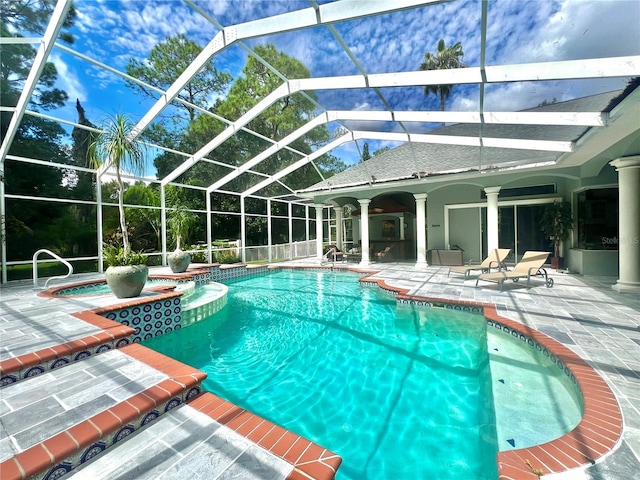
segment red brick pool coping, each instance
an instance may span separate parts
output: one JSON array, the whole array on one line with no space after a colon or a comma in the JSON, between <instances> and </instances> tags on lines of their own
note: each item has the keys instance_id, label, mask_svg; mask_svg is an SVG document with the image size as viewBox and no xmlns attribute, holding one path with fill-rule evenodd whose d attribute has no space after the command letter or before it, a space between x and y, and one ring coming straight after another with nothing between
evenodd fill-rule
<instances>
[{"instance_id":1,"label":"red brick pool coping","mask_svg":"<svg viewBox=\"0 0 640 480\"><path fill-rule=\"evenodd\" d=\"M38 475L99 440L182 392L200 384L206 377L205 373L139 344L131 344L119 349L124 353L166 374L169 378L88 419L81 422L31 447L0 464L3 480L23 480ZM287 480L332 480L343 459L332 452L308 440L282 428L208 392L204 392L186 404L248 439L290 464L292 468Z\"/></svg>"},{"instance_id":2,"label":"red brick pool coping","mask_svg":"<svg viewBox=\"0 0 640 480\"><path fill-rule=\"evenodd\" d=\"M219 423L224 425L292 465L293 469L287 480L332 480L342 460L339 456L320 446L248 411L209 392L205 392L186 404L205 414ZM139 344L134 344L121 349L127 354L169 375L184 375L188 372L194 370L204 379L207 375Z\"/></svg>"},{"instance_id":3,"label":"red brick pool coping","mask_svg":"<svg viewBox=\"0 0 640 480\"><path fill-rule=\"evenodd\" d=\"M584 412L580 423L571 431L555 440L531 447L497 453L499 480L537 480L543 475L562 472L575 468L594 464L617 445L622 435L622 414L615 396L603 378L579 356L557 341L543 333L499 315L494 304L408 295L409 290L388 285L384 280L369 278L377 272L359 268L335 266L314 268L347 270L368 275L358 280L363 283L375 284L380 288L394 294L397 299L453 304L482 308L486 319L496 322L525 335L546 348L565 364L575 378L583 396ZM342 459L335 454L209 393L205 393L188 403L292 464L294 468L288 480L328 480L333 479ZM74 351L85 344L85 338L0 362L0 372L13 371L73 349ZM74 314L79 318L106 330L90 337L92 342L113 340L114 336L128 333L128 328L99 316L97 312L106 309L97 309ZM162 371L167 365L180 364L179 372L193 369L145 347L136 344L125 347L128 354ZM18 456L3 462L3 476L12 461L19 462ZM128 300L117 308L140 303L140 300ZM308 268L302 267L276 266L275 268ZM16 471L25 470L16 466ZM26 478L21 475L14 478Z\"/></svg>"}]
</instances>

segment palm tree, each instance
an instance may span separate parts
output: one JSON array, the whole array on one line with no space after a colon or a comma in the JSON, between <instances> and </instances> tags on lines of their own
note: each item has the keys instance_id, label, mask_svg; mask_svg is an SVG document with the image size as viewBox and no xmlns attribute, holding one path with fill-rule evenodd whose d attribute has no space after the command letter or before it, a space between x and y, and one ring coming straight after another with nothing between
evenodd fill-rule
<instances>
[{"instance_id":1,"label":"palm tree","mask_svg":"<svg viewBox=\"0 0 640 480\"><path fill-rule=\"evenodd\" d=\"M459 42L452 46L446 47L444 40L442 38L438 43L437 47L438 51L436 55L430 52L425 53L424 59L419 68L421 70L434 70L460 68L465 66L462 60L464 55L461 43ZM445 111L445 100L449 97L453 85L425 85L424 90L425 95L432 93L440 96L440 107L441 111Z\"/></svg>"},{"instance_id":2,"label":"palm tree","mask_svg":"<svg viewBox=\"0 0 640 480\"><path fill-rule=\"evenodd\" d=\"M89 157L93 166L97 167L106 162L110 162L115 171L118 188L118 200L121 231L123 238L124 259L129 258L130 246L124 208L124 183L121 176L121 170L129 171L134 174L143 174L145 163L145 148L143 144L136 141L133 135L134 124L126 115L116 114L113 118L108 120L94 142L89 147Z\"/></svg>"}]
</instances>

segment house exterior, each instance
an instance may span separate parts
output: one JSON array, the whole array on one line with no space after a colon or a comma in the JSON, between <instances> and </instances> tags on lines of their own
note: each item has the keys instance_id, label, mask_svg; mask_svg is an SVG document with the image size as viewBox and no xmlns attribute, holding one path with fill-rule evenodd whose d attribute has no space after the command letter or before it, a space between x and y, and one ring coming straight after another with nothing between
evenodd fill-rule
<instances>
[{"instance_id":1,"label":"house exterior","mask_svg":"<svg viewBox=\"0 0 640 480\"><path fill-rule=\"evenodd\" d=\"M482 259L494 248L512 248L508 261L515 262L528 250L552 251L552 241L541 232L539 219L546 204L558 201L571 202L574 221L572 237L562 245L563 266L574 274L618 276L618 282L613 287L617 291L640 293L640 87L635 79L625 89L541 106L520 112L529 116L526 124L491 123L447 125L437 130L423 143L420 135L411 135L411 141L358 164L297 194L313 200L319 221L323 204L335 206L338 242L344 240L342 206L351 205L354 209L352 243L361 249L361 265L369 265L381 247L394 245L397 260L415 261L417 268L432 263L456 263ZM564 115L574 119L594 114L601 122L580 125L553 123ZM479 139L482 146L466 144L466 139ZM318 256L321 257L322 242L318 240ZM538 125L530 122L538 117Z\"/></svg>"}]
</instances>

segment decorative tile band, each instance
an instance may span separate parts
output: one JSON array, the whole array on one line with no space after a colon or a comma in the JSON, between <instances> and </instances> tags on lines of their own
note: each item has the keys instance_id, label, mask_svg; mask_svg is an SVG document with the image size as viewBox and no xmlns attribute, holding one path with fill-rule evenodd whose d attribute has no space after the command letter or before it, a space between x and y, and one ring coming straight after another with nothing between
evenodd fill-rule
<instances>
[{"instance_id":1,"label":"decorative tile band","mask_svg":"<svg viewBox=\"0 0 640 480\"><path fill-rule=\"evenodd\" d=\"M195 385L190 390L185 391L158 405L151 410L138 417L133 421L125 424L91 444L85 447L80 449L72 455L66 458L48 470L32 477L35 480L53 480L58 479L117 444L138 430L150 424L172 409L184 403L186 403L200 394L202 390L200 385Z\"/></svg>"},{"instance_id":2,"label":"decorative tile band","mask_svg":"<svg viewBox=\"0 0 640 480\"><path fill-rule=\"evenodd\" d=\"M25 379L33 377L41 374L85 359L107 351L129 345L132 341L127 337L91 346L69 354L59 356L50 361L36 364L2 376L0 380L0 387L4 387Z\"/></svg>"},{"instance_id":3,"label":"decorative tile band","mask_svg":"<svg viewBox=\"0 0 640 480\"><path fill-rule=\"evenodd\" d=\"M137 343L158 336L169 333L182 327L181 321L182 319L181 315L182 309L180 296L172 298L167 298L131 307L122 308L111 310L102 314L108 319L121 323L122 325L129 326L136 331L132 336L132 342Z\"/></svg>"},{"instance_id":4,"label":"decorative tile band","mask_svg":"<svg viewBox=\"0 0 640 480\"><path fill-rule=\"evenodd\" d=\"M27 478L52 480L57 479L111 447L117 444L137 430L142 428L177 406L195 399L202 391L201 383L206 377L205 373L137 344L132 344L123 348L123 352L170 377L87 419L27 449L4 461L0 466L3 480L17 480Z\"/></svg>"},{"instance_id":5,"label":"decorative tile band","mask_svg":"<svg viewBox=\"0 0 640 480\"><path fill-rule=\"evenodd\" d=\"M439 301L432 299L421 299L418 297L409 297L398 294L397 297L397 305L405 305L421 307L437 308L441 308L472 313L481 314L483 313L483 307L478 305Z\"/></svg>"},{"instance_id":6,"label":"decorative tile band","mask_svg":"<svg viewBox=\"0 0 640 480\"><path fill-rule=\"evenodd\" d=\"M202 320L216 313L226 306L227 302L227 294L225 294L214 300L214 301L203 303L193 308L182 310L181 320L180 325L183 327Z\"/></svg>"},{"instance_id":7,"label":"decorative tile band","mask_svg":"<svg viewBox=\"0 0 640 480\"><path fill-rule=\"evenodd\" d=\"M120 348L131 343L130 337L134 329L106 319L92 312L88 311L72 315L97 327L100 331L92 335L74 340L60 345L56 345L33 352L4 360L0 362L0 388L17 382L84 359L115 348Z\"/></svg>"},{"instance_id":8,"label":"decorative tile band","mask_svg":"<svg viewBox=\"0 0 640 480\"><path fill-rule=\"evenodd\" d=\"M552 351L537 341L521 332L519 329L512 328L500 322L490 319L486 319L487 326L499 331L508 336L517 340L531 348L531 349L541 353L551 361L564 375L568 377L575 386L580 389L579 385L576 378L569 368L560 357L556 356Z\"/></svg>"}]
</instances>

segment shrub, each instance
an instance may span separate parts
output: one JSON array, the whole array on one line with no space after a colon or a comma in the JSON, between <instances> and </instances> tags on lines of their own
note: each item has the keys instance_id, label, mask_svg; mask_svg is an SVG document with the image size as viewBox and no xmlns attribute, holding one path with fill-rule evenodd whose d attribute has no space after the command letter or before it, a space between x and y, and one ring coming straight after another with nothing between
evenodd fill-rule
<instances>
[{"instance_id":1,"label":"shrub","mask_svg":"<svg viewBox=\"0 0 640 480\"><path fill-rule=\"evenodd\" d=\"M141 265L145 265L147 262L147 257L140 252L129 251L126 255L123 247L115 245L105 245L103 249L103 259L107 266L118 266Z\"/></svg>"}]
</instances>

